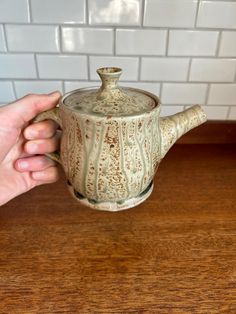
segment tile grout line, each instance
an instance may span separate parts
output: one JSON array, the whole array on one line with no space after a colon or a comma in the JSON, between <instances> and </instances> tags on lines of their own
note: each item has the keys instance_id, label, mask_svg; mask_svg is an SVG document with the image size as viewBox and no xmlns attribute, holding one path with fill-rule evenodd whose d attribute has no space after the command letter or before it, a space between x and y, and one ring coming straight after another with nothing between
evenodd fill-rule
<instances>
[{"instance_id":1,"label":"tile grout line","mask_svg":"<svg viewBox=\"0 0 236 314\"><path fill-rule=\"evenodd\" d=\"M97 28L95 29L103 28L111 28L116 27L124 29L139 29L141 28L147 30L168 30L166 29L177 30L189 31L193 30L208 31L213 31L217 32L222 31L226 29L228 31L236 31L236 27L229 27L225 28L219 27L199 27L195 28L194 26L185 27L177 26L148 26L142 25L144 26L129 24L131 25L114 24L110 23L104 24L98 24L76 23L72 23L74 24L69 23L53 22L49 23L45 22L34 22L32 21L31 23L25 22L14 22L8 21L10 22L5 22L5 24L21 26L27 25L42 26L53 26L57 25L74 28Z\"/></svg>"},{"instance_id":2,"label":"tile grout line","mask_svg":"<svg viewBox=\"0 0 236 314\"><path fill-rule=\"evenodd\" d=\"M157 83L159 84L164 83L179 84L177 85L186 84L195 85L203 84L205 85L210 84L221 85L219 84L235 85L235 82L231 81L220 81L216 82L212 81L191 81L187 82L186 80L182 81L172 80L144 80L146 79L138 81L141 83ZM49 81L63 81L61 80L70 81L78 81L82 82L87 81L89 80L85 78L84 79L66 78L56 78L58 77L53 78L49 77L50 78L45 77L41 78L39 77L40 80ZM27 78L21 77L23 78L17 77L0 77L0 81L8 80L23 81L30 81L28 80L35 81L39 79L37 78ZM127 82L131 83L135 83L139 82L136 80L128 79L127 80L123 80L119 81L122 83L122 82L126 83ZM94 79L90 79L91 82L99 82L98 80Z\"/></svg>"},{"instance_id":3,"label":"tile grout line","mask_svg":"<svg viewBox=\"0 0 236 314\"><path fill-rule=\"evenodd\" d=\"M189 82L190 82L190 73L192 65L192 57L190 57L189 62L187 74L187 77L186 81Z\"/></svg>"},{"instance_id":4,"label":"tile grout line","mask_svg":"<svg viewBox=\"0 0 236 314\"><path fill-rule=\"evenodd\" d=\"M11 82L12 83L13 91L15 98L16 100L18 98L17 95L16 89L15 82L13 79Z\"/></svg>"},{"instance_id":5,"label":"tile grout line","mask_svg":"<svg viewBox=\"0 0 236 314\"><path fill-rule=\"evenodd\" d=\"M62 32L62 28L59 24L58 26L57 35L58 36L59 44L59 49L60 55L63 54L63 43Z\"/></svg>"},{"instance_id":6,"label":"tile grout line","mask_svg":"<svg viewBox=\"0 0 236 314\"><path fill-rule=\"evenodd\" d=\"M91 56L87 55L87 79L89 82L91 78L90 75L90 57Z\"/></svg>"},{"instance_id":7,"label":"tile grout line","mask_svg":"<svg viewBox=\"0 0 236 314\"><path fill-rule=\"evenodd\" d=\"M88 27L89 23L89 5L88 0L86 0L85 3L85 10L86 24Z\"/></svg>"},{"instance_id":8,"label":"tile grout line","mask_svg":"<svg viewBox=\"0 0 236 314\"><path fill-rule=\"evenodd\" d=\"M142 59L143 58L139 57L138 62L138 76L137 81L140 82L141 80L141 69Z\"/></svg>"},{"instance_id":9,"label":"tile grout line","mask_svg":"<svg viewBox=\"0 0 236 314\"><path fill-rule=\"evenodd\" d=\"M198 0L195 14L194 27L196 30L197 28L197 23L199 11L200 5L200 1L202 0Z\"/></svg>"},{"instance_id":10,"label":"tile grout line","mask_svg":"<svg viewBox=\"0 0 236 314\"><path fill-rule=\"evenodd\" d=\"M41 78L39 76L39 71L37 59L36 53L32 54L34 55L34 59L36 72L37 79Z\"/></svg>"},{"instance_id":11,"label":"tile grout line","mask_svg":"<svg viewBox=\"0 0 236 314\"><path fill-rule=\"evenodd\" d=\"M32 11L31 0L27 0L27 4L28 10L29 15L30 23L27 24L30 25L28 24L32 25L33 23L33 18Z\"/></svg>"},{"instance_id":12,"label":"tile grout line","mask_svg":"<svg viewBox=\"0 0 236 314\"><path fill-rule=\"evenodd\" d=\"M145 1L147 0L143 0L142 2L141 0L140 10L141 14L140 19L140 26L142 27L144 26L144 22L145 8L146 4Z\"/></svg>"},{"instance_id":13,"label":"tile grout line","mask_svg":"<svg viewBox=\"0 0 236 314\"><path fill-rule=\"evenodd\" d=\"M205 106L209 106L208 105L209 98L210 90L211 83L209 83L208 82L207 87L205 98L205 102L204 100Z\"/></svg>"},{"instance_id":14,"label":"tile grout line","mask_svg":"<svg viewBox=\"0 0 236 314\"><path fill-rule=\"evenodd\" d=\"M2 24L3 31L4 41L6 49L5 55L6 54L10 53L9 52L8 42L7 37L6 26L5 22L4 24Z\"/></svg>"},{"instance_id":15,"label":"tile grout line","mask_svg":"<svg viewBox=\"0 0 236 314\"><path fill-rule=\"evenodd\" d=\"M117 31L116 27L114 27L113 32L113 47L112 45L113 52L113 56L116 56L116 37Z\"/></svg>"},{"instance_id":16,"label":"tile grout line","mask_svg":"<svg viewBox=\"0 0 236 314\"><path fill-rule=\"evenodd\" d=\"M167 28L166 39L165 53L165 57L168 57L169 43L170 30L168 29Z\"/></svg>"},{"instance_id":17,"label":"tile grout line","mask_svg":"<svg viewBox=\"0 0 236 314\"><path fill-rule=\"evenodd\" d=\"M165 58L172 59L172 58L179 59L188 59L192 58L197 59L218 60L232 60L236 61L236 57L228 56L218 56L220 57L205 55L200 56L190 55L174 55L168 56L157 54L148 54L150 55L144 54L118 54L120 55L115 55L124 58L136 58L141 57L150 58L161 59ZM53 55L58 56L62 55L75 56L87 56L88 54L95 57L113 57L112 53L105 54L97 53L93 53L89 52L85 53L80 53L79 51L71 52L61 52L63 53L55 52L51 52L23 51L10 51L4 52L3 50L0 54L1 55L16 55L27 54L29 55L35 53L39 53L42 55Z\"/></svg>"},{"instance_id":18,"label":"tile grout line","mask_svg":"<svg viewBox=\"0 0 236 314\"><path fill-rule=\"evenodd\" d=\"M228 108L226 116L226 120L231 120L229 118L231 110L231 106L228 106Z\"/></svg>"},{"instance_id":19,"label":"tile grout line","mask_svg":"<svg viewBox=\"0 0 236 314\"><path fill-rule=\"evenodd\" d=\"M220 46L222 38L222 31L219 31L218 39L216 47L215 56L217 58L221 57L219 55Z\"/></svg>"}]
</instances>

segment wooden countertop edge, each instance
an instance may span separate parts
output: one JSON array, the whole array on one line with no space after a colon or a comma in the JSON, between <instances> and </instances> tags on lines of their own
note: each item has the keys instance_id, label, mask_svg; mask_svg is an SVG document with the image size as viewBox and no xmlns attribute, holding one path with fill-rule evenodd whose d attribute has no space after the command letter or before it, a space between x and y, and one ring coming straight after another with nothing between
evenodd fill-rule
<instances>
[{"instance_id":1,"label":"wooden countertop edge","mask_svg":"<svg viewBox=\"0 0 236 314\"><path fill-rule=\"evenodd\" d=\"M177 142L179 144L236 144L236 121L207 121L207 122L196 128L190 131L180 138Z\"/></svg>"}]
</instances>

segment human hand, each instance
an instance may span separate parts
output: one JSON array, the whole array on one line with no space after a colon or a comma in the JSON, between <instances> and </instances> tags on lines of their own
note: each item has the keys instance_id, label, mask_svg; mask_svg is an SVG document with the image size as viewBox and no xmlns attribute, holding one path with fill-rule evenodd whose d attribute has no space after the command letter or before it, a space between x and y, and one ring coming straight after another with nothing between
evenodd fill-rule
<instances>
[{"instance_id":1,"label":"human hand","mask_svg":"<svg viewBox=\"0 0 236 314\"><path fill-rule=\"evenodd\" d=\"M46 95L29 95L22 98L13 103L0 108L0 206L13 198L29 190L38 185L55 182L58 178L57 164L43 154L55 151L59 145L59 132L57 132L58 126L54 121L50 120L34 123L30 122L38 113L55 107L59 100L60 96L60 92L56 92Z\"/></svg>"}]
</instances>

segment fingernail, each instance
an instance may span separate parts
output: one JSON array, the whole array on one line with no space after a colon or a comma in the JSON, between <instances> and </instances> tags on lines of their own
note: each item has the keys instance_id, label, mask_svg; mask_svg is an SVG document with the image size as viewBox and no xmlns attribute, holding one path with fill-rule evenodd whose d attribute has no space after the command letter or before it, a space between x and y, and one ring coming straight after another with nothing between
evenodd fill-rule
<instances>
[{"instance_id":1,"label":"fingernail","mask_svg":"<svg viewBox=\"0 0 236 314\"><path fill-rule=\"evenodd\" d=\"M30 143L29 145L28 143L28 150L32 153L36 152L38 147L38 145L34 143Z\"/></svg>"},{"instance_id":2,"label":"fingernail","mask_svg":"<svg viewBox=\"0 0 236 314\"><path fill-rule=\"evenodd\" d=\"M28 139L32 139L36 137L37 135L37 131L36 131L33 129L27 129L25 133L25 137Z\"/></svg>"},{"instance_id":3,"label":"fingernail","mask_svg":"<svg viewBox=\"0 0 236 314\"><path fill-rule=\"evenodd\" d=\"M28 168L28 162L26 161L18 161L18 167L22 170L24 170Z\"/></svg>"},{"instance_id":4,"label":"fingernail","mask_svg":"<svg viewBox=\"0 0 236 314\"><path fill-rule=\"evenodd\" d=\"M43 178L45 174L44 171L39 171L35 172L32 172L32 174L33 178L37 180Z\"/></svg>"}]
</instances>

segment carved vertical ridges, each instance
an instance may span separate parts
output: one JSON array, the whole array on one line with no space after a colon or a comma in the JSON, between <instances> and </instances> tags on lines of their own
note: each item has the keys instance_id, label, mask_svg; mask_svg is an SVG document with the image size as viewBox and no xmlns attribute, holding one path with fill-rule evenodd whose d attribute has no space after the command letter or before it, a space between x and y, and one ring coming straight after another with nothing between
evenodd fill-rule
<instances>
[{"instance_id":1,"label":"carved vertical ridges","mask_svg":"<svg viewBox=\"0 0 236 314\"><path fill-rule=\"evenodd\" d=\"M62 145L64 146L63 153L63 158L65 171L71 183L75 189L86 198L102 202L110 201L111 202L123 201L137 196L145 190L152 180L161 158L160 151L160 145L158 129L158 111L156 110L148 114L130 117L128 119L123 117L91 117L88 115L80 115L68 114L64 116L67 121L65 121L66 128L64 138Z\"/></svg>"}]
</instances>

